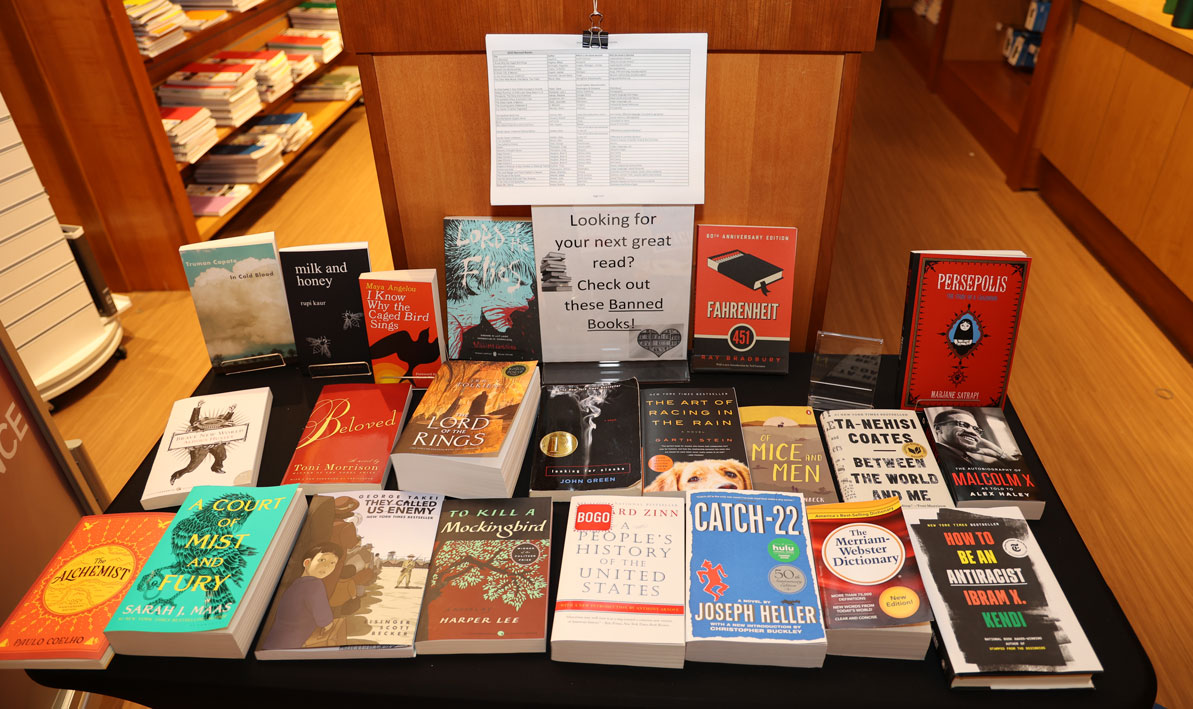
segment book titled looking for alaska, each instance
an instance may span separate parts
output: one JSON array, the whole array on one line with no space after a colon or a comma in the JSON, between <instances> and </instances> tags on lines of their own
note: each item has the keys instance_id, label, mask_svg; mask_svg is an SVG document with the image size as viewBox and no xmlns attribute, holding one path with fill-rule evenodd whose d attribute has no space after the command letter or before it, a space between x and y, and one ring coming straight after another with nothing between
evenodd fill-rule
<instances>
[{"instance_id":1,"label":"book titled looking for alaska","mask_svg":"<svg viewBox=\"0 0 1193 709\"><path fill-rule=\"evenodd\" d=\"M254 655L259 660L413 657L414 638L443 500L441 495L373 490L345 492L333 495L315 495L310 502L305 521L286 566Z\"/></svg>"},{"instance_id":2,"label":"book titled looking for alaska","mask_svg":"<svg viewBox=\"0 0 1193 709\"><path fill-rule=\"evenodd\" d=\"M446 358L439 302L436 269L407 270L362 273L359 277L359 286L365 310L365 323L374 379L379 384L411 381L419 388L426 387Z\"/></svg>"},{"instance_id":3,"label":"book titled looking for alaska","mask_svg":"<svg viewBox=\"0 0 1193 709\"><path fill-rule=\"evenodd\" d=\"M175 515L166 513L129 513L82 517L53 558L0 628L0 668L104 669L114 654L102 631Z\"/></svg>"},{"instance_id":4,"label":"book titled looking for alaska","mask_svg":"<svg viewBox=\"0 0 1193 709\"><path fill-rule=\"evenodd\" d=\"M748 406L739 408L745 444L748 451L752 482L755 489L763 490L802 493L808 506L839 501L826 455L821 440L813 408L804 406Z\"/></svg>"},{"instance_id":5,"label":"book titled looking for alaska","mask_svg":"<svg viewBox=\"0 0 1193 709\"><path fill-rule=\"evenodd\" d=\"M359 278L360 274L370 272L370 258L367 241L282 248L279 253L300 367L311 376L339 376L372 373Z\"/></svg>"},{"instance_id":6,"label":"book titled looking for alaska","mask_svg":"<svg viewBox=\"0 0 1193 709\"><path fill-rule=\"evenodd\" d=\"M918 409L930 406L1002 406L1006 395L1031 259L1020 251L912 251L910 258L901 345L901 407Z\"/></svg>"},{"instance_id":7,"label":"book titled looking for alaska","mask_svg":"<svg viewBox=\"0 0 1193 709\"><path fill-rule=\"evenodd\" d=\"M788 367L797 229L788 227L736 226L699 224L697 228L696 275L692 365L693 371L740 371L758 373L787 373Z\"/></svg>"},{"instance_id":8,"label":"book titled looking for alaska","mask_svg":"<svg viewBox=\"0 0 1193 709\"><path fill-rule=\"evenodd\" d=\"M448 349L451 359L478 360L538 360L541 354L539 310L536 294L534 245L532 223L528 220L485 217L446 217L444 221L445 278Z\"/></svg>"},{"instance_id":9,"label":"book titled looking for alaska","mask_svg":"<svg viewBox=\"0 0 1193 709\"><path fill-rule=\"evenodd\" d=\"M644 492L682 495L686 490L707 489L753 489L737 407L737 395L732 387L716 388L644 388L641 393L641 414L644 467Z\"/></svg>"}]
</instances>

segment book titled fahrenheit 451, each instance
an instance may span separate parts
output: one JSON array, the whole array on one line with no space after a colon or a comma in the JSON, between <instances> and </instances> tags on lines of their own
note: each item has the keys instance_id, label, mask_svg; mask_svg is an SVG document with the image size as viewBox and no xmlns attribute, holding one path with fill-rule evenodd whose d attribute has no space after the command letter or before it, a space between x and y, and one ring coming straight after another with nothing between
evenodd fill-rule
<instances>
[{"instance_id":1,"label":"book titled fahrenheit 451","mask_svg":"<svg viewBox=\"0 0 1193 709\"><path fill-rule=\"evenodd\" d=\"M390 455L409 405L411 384L373 384L362 383L328 385L323 387L283 478L282 484L300 484L308 494L353 490L380 489L384 487L391 467Z\"/></svg>"},{"instance_id":2,"label":"book titled fahrenheit 451","mask_svg":"<svg viewBox=\"0 0 1193 709\"><path fill-rule=\"evenodd\" d=\"M103 631L123 596L139 573L174 516L167 513L130 513L83 517L0 629L0 668L104 669L114 654Z\"/></svg>"}]
</instances>

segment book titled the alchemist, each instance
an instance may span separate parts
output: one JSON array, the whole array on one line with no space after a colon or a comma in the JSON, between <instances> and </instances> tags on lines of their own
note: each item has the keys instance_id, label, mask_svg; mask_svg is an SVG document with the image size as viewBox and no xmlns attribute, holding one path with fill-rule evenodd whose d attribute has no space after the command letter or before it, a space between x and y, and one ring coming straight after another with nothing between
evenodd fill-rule
<instances>
[{"instance_id":1,"label":"book titled the alchemist","mask_svg":"<svg viewBox=\"0 0 1193 709\"><path fill-rule=\"evenodd\" d=\"M102 631L175 515L167 513L129 513L83 517L0 629L0 668L104 669L114 653Z\"/></svg>"}]
</instances>

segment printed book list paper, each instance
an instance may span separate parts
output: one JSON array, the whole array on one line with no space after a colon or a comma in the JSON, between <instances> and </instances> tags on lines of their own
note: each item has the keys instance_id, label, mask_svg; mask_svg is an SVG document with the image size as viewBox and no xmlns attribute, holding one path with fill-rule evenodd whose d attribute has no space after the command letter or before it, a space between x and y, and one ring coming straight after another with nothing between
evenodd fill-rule
<instances>
[{"instance_id":1,"label":"printed book list paper","mask_svg":"<svg viewBox=\"0 0 1193 709\"><path fill-rule=\"evenodd\" d=\"M582 48L580 33L568 35L487 35L486 41L488 65L491 147L491 202L495 205L626 204L703 204L707 34L611 34L607 50Z\"/></svg>"},{"instance_id":2,"label":"printed book list paper","mask_svg":"<svg viewBox=\"0 0 1193 709\"><path fill-rule=\"evenodd\" d=\"M532 207L542 338L542 357L544 362L571 362L687 359L694 208L690 206Z\"/></svg>"}]
</instances>

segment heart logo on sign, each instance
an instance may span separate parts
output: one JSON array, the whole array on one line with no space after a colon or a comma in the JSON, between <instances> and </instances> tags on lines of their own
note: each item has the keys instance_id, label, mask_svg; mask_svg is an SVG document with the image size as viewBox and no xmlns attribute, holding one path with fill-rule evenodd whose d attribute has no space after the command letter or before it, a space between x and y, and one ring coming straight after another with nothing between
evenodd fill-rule
<instances>
[{"instance_id":1,"label":"heart logo on sign","mask_svg":"<svg viewBox=\"0 0 1193 709\"><path fill-rule=\"evenodd\" d=\"M638 344L645 349L652 352L658 357L679 344L681 337L679 331L674 328L667 328L660 333L652 329L645 329L639 332L637 339Z\"/></svg>"}]
</instances>

